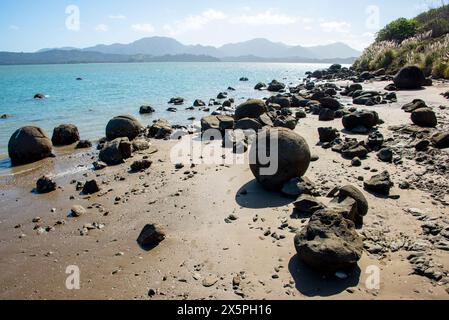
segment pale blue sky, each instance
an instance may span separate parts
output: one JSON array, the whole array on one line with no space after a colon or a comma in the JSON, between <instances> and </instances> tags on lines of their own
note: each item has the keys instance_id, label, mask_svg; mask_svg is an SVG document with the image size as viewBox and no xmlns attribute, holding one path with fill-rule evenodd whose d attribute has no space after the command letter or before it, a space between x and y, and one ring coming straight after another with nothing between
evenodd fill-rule
<instances>
[{"instance_id":1,"label":"pale blue sky","mask_svg":"<svg viewBox=\"0 0 449 320\"><path fill-rule=\"evenodd\" d=\"M315 0L311 1L289 0L272 1L262 0L221 1L179 0L154 1L150 0L129 0L125 1L113 0L0 0L0 51L33 51L43 48L68 46L85 47L101 43L108 44L116 42L126 43L148 36L170 36L186 44L221 45L225 43L242 41L261 37L290 44L312 45L332 43L338 41L344 42L359 50L370 44L376 31L390 21L399 17L413 17L435 2L431 0ZM69 30L66 26L67 15L66 8L70 5L78 6L80 14L80 30Z\"/></svg>"}]
</instances>

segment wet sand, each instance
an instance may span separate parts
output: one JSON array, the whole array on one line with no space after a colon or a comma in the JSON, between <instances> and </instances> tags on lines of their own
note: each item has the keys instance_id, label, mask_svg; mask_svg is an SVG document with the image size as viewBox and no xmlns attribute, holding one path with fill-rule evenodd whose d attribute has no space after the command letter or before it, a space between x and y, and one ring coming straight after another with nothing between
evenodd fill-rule
<instances>
[{"instance_id":1,"label":"wet sand","mask_svg":"<svg viewBox=\"0 0 449 320\"><path fill-rule=\"evenodd\" d=\"M294 229L306 226L307 218L293 218L293 200L264 190L256 183L247 165L222 166L199 165L176 170L170 159L170 150L176 141L150 141L159 152L149 155L145 151L136 153L125 164L95 172L91 170L91 163L97 159L97 151L68 153L57 158L44 160L37 166L30 166L25 172L0 177L0 299L308 299L448 299L447 286L414 274L407 258L411 252L402 249L380 255L364 252L359 268L351 273L347 279L332 277L325 278L306 267L298 259L293 245ZM340 119L330 122L319 122L317 116L310 116L300 121L296 129L307 141L314 155L320 159L312 163L306 175L324 191L350 183L363 189L363 183L359 178L369 179L373 173L362 168L368 166L379 171L388 170L395 184L392 193L401 197L397 200L380 198L364 191L371 208L360 232L377 231L388 242L403 240L413 243L424 239L421 221L405 211L411 208L420 209L436 221L448 223L449 210L446 205L433 199L428 192L417 190L400 190L397 185L407 177L407 164L419 171L419 164L405 162L404 166L382 163L373 154L357 169L338 154L318 146L318 127L329 126L343 129ZM393 135L387 126L411 123L409 116L400 107L416 98L421 98L434 108L446 129L449 110L437 109L441 105L449 106L448 100L439 94L448 90L448 85L437 84L422 91L398 91L398 102L389 105L372 107L386 123L379 128L386 138ZM143 227L147 223L158 223L165 227L168 238L151 251L142 250L135 241ZM36 181L41 175L55 173L58 191L45 195L31 193ZM66 290L66 268L69 264L79 266L81 273L81 290ZM82 196L71 182L91 180L101 182L101 192L91 196ZM374 265L381 269L380 289L372 290L366 286L367 268ZM433 248L424 251L447 272L449 268L449 252ZM154 162L146 173L128 173L129 165L146 155ZM82 205L89 212L78 218L67 217L73 205ZM104 228L90 231L84 236L79 235L84 225L93 222L104 224ZM51 232L39 234L33 229L37 223L41 227L55 226ZM387 84L378 82L363 85L365 89L381 89ZM240 273L242 279L239 289L233 290L233 278ZM278 240L264 234L268 229L286 238ZM224 220L232 213L239 218L230 224ZM204 286L203 279L217 283L209 287ZM151 297L147 294L151 288L157 293ZM74 169L63 176L56 173ZM32 223L35 217L40 217L42 222ZM320 198L325 204L331 199Z\"/></svg>"}]
</instances>

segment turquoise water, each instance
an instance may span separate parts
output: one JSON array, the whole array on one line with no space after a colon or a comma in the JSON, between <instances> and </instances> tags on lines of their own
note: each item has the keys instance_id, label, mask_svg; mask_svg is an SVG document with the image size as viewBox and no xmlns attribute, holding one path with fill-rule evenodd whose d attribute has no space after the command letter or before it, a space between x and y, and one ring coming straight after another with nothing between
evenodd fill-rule
<instances>
[{"instance_id":1,"label":"turquoise water","mask_svg":"<svg viewBox=\"0 0 449 320\"><path fill-rule=\"evenodd\" d=\"M296 83L308 71L326 67L328 65L311 64L226 63L141 63L137 64L95 64L61 65L0 66L0 114L9 114L10 118L0 120L0 155L4 158L7 152L7 145L10 137L15 130L25 125L35 125L44 129L50 137L55 126L65 123L72 123L79 127L81 139L97 139L104 136L105 127L109 119L119 114L130 114L136 116L146 125L158 118L164 117L176 124L188 124L188 118L193 117L200 119L206 113L198 111L186 111L186 107L191 106L195 99L202 99L207 103L210 98L215 98L219 92L225 91L230 85L238 91L229 92L229 97L234 97L238 102L244 98L266 96L267 92L258 92L252 89L257 82L268 82L274 79ZM186 101L185 106L178 106L178 113L171 113L166 111L169 99L178 96L184 97ZM150 104L158 111L152 116L139 116L138 111L141 104ZM40 91L49 97L44 100L34 100L33 96ZM248 82L239 82L242 76L250 78ZM76 81L76 77L82 77L84 81Z\"/></svg>"}]
</instances>

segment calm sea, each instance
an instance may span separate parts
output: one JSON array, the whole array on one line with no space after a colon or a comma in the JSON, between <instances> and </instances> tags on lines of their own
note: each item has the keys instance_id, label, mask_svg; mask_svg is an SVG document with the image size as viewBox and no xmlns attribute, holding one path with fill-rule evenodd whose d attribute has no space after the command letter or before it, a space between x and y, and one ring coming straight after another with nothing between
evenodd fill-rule
<instances>
[{"instance_id":1,"label":"calm sea","mask_svg":"<svg viewBox=\"0 0 449 320\"><path fill-rule=\"evenodd\" d=\"M236 88L236 92L229 92L229 97L234 97L238 101L252 97L263 97L268 93L252 90L257 82L268 82L274 79L296 83L308 71L328 67L323 64L243 63L142 63L140 64L89 64L65 65L0 66L0 114L11 115L6 119L0 119L0 159L7 157L7 145L10 137L15 130L25 125L34 125L43 128L50 137L55 126L65 123L75 124L79 128L82 139L97 139L105 135L104 130L109 119L119 114L130 114L136 116L146 125L158 118L164 117L176 124L188 124L188 118L193 117L199 119L204 116L204 112L184 110L196 99L202 99L207 103L210 98L215 98L219 92L226 91L229 86ZM169 98L179 96L186 98L186 104L178 107L178 113L167 112ZM139 116L139 107L144 104L150 104L158 111L152 116ZM49 97L40 101L34 100L33 95L41 92ZM239 82L240 77L249 77L249 82ZM75 81L80 76L83 81Z\"/></svg>"}]
</instances>

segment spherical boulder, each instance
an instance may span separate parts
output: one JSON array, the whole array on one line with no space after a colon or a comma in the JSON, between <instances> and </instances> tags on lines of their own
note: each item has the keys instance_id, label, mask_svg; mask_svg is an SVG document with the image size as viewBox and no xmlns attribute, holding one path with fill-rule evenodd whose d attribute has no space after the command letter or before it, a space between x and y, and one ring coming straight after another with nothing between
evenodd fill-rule
<instances>
[{"instance_id":1,"label":"spherical boulder","mask_svg":"<svg viewBox=\"0 0 449 320\"><path fill-rule=\"evenodd\" d=\"M419 67L415 66L408 66L401 69L396 75L393 80L395 85L398 89L418 89L422 87L426 83L426 79L424 73Z\"/></svg>"},{"instance_id":2,"label":"spherical boulder","mask_svg":"<svg viewBox=\"0 0 449 320\"><path fill-rule=\"evenodd\" d=\"M8 149L9 156L13 165L18 165L32 163L52 156L52 143L44 131L40 128L32 126L27 126L16 131L9 140Z\"/></svg>"},{"instance_id":3,"label":"spherical boulder","mask_svg":"<svg viewBox=\"0 0 449 320\"><path fill-rule=\"evenodd\" d=\"M134 140L140 133L143 127L139 121L133 117L128 115L120 116L114 118L110 120L106 128L106 136L108 140L113 140L117 138L121 138L126 137L130 140Z\"/></svg>"},{"instance_id":4,"label":"spherical boulder","mask_svg":"<svg viewBox=\"0 0 449 320\"><path fill-rule=\"evenodd\" d=\"M306 172L310 164L311 159L311 155L309 147L305 139L290 129L284 128L273 128L263 131L254 141L251 148L250 157L250 169L259 183L268 190L275 191L281 190L284 184L293 178L302 177Z\"/></svg>"},{"instance_id":5,"label":"spherical boulder","mask_svg":"<svg viewBox=\"0 0 449 320\"><path fill-rule=\"evenodd\" d=\"M260 116L268 111L265 103L263 100L255 99L251 99L241 104L236 108L235 115L235 119L238 120L245 118L249 118L256 119Z\"/></svg>"},{"instance_id":6,"label":"spherical boulder","mask_svg":"<svg viewBox=\"0 0 449 320\"><path fill-rule=\"evenodd\" d=\"M411 119L413 123L421 127L427 127L432 128L437 126L438 122L437 118L434 111L430 108L420 108L412 112Z\"/></svg>"},{"instance_id":7,"label":"spherical boulder","mask_svg":"<svg viewBox=\"0 0 449 320\"><path fill-rule=\"evenodd\" d=\"M52 141L53 145L58 146L63 146L70 145L80 140L80 137L78 129L75 125L71 124L62 124L54 129L52 137Z\"/></svg>"}]
</instances>

